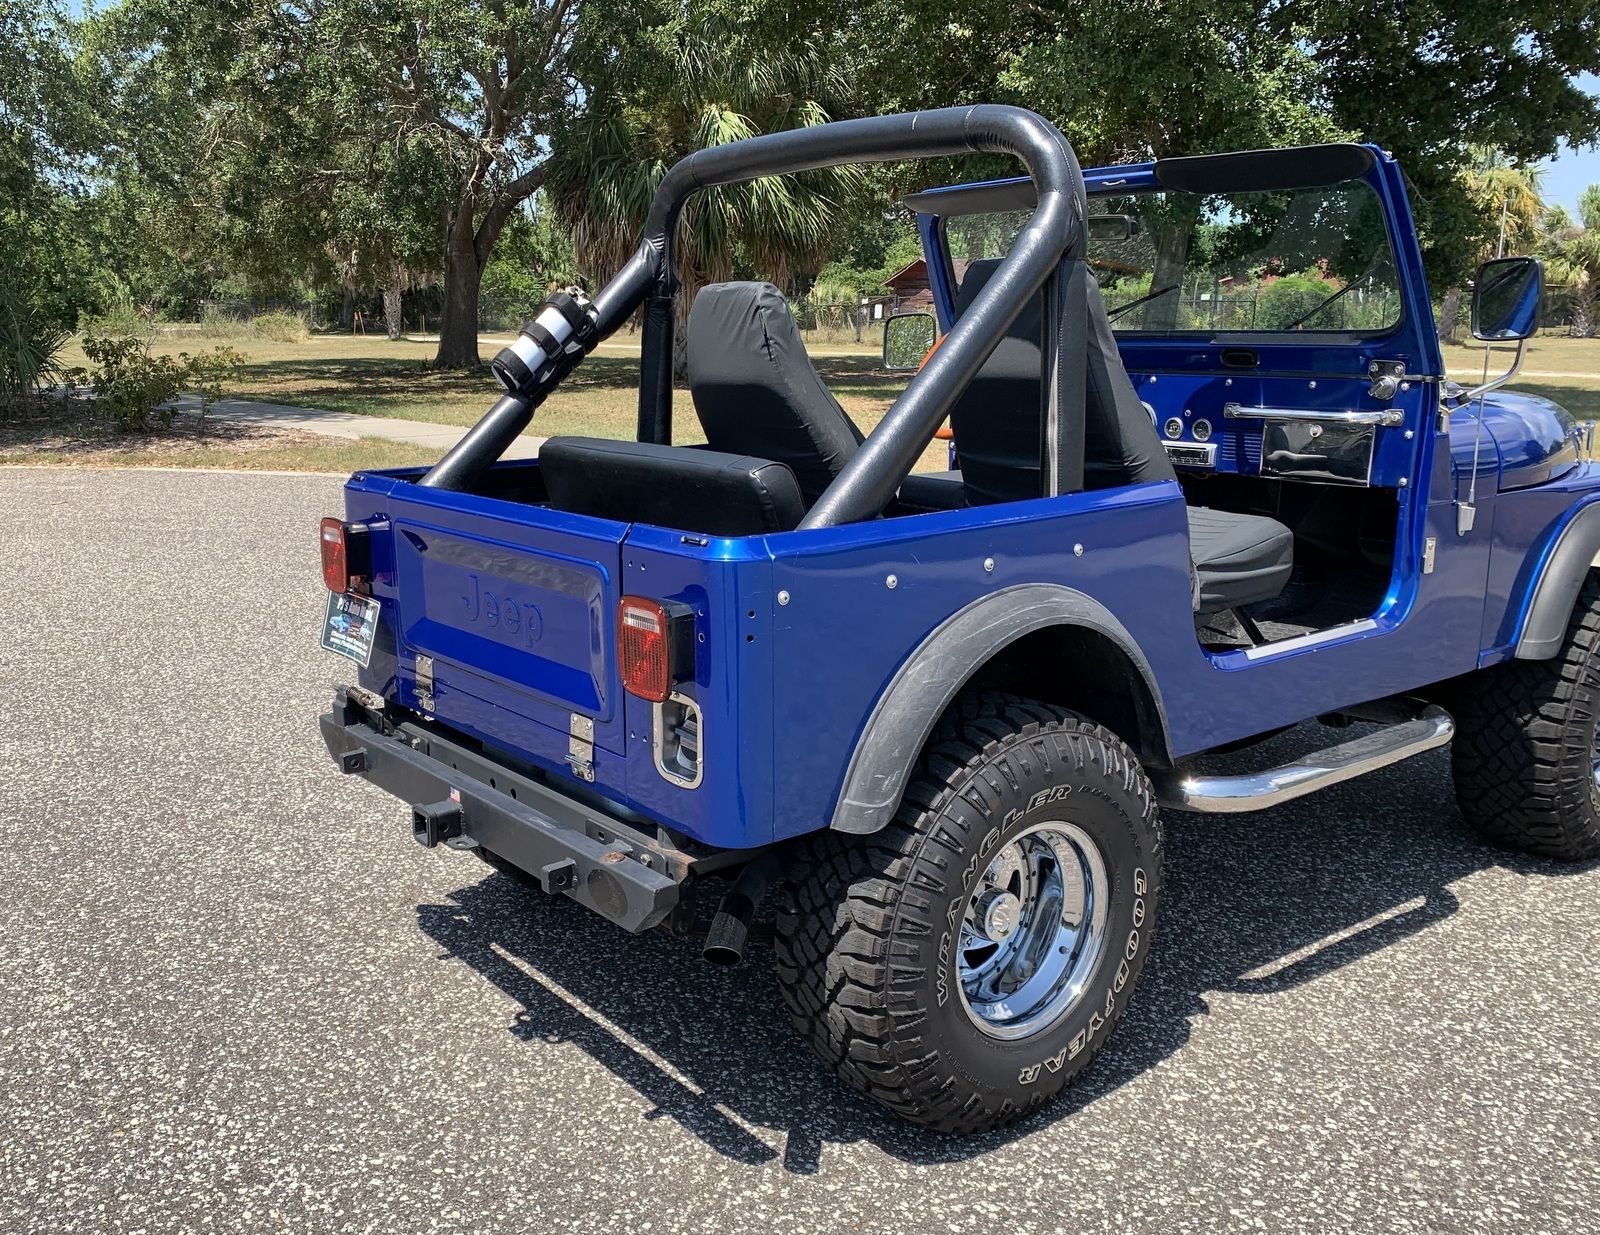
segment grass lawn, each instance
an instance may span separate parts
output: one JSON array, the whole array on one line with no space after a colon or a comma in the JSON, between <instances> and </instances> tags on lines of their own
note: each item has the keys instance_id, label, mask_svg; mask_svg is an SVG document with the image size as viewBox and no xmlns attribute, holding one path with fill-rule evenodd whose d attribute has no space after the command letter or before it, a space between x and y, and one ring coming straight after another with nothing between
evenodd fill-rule
<instances>
[{"instance_id":1,"label":"grass lawn","mask_svg":"<svg viewBox=\"0 0 1600 1235\"><path fill-rule=\"evenodd\" d=\"M246 372L230 390L231 397L460 426L472 425L499 393L487 371L439 373L430 369L434 340L323 335L292 343L247 338L222 341L246 354ZM177 442L117 439L92 445L70 433L29 448L35 462L52 457L106 463L160 462L187 466L235 466L265 469L344 471L433 461L430 450L372 439L345 442L296 433ZM531 430L545 437L562 433L627 439L634 435L639 357L637 335L608 341L580 366L537 413ZM1600 340L1551 335L1533 340L1523 376L1512 387L1554 399L1581 420L1600 419ZM904 377L882 371L875 347L807 341L817 369L864 432L874 427L906 382ZM1478 381L1484 364L1482 347L1447 347L1446 362L1450 375L1466 385ZM679 391L676 440L703 441L686 392ZM182 336L157 344L158 351L204 350L217 341ZM932 444L917 470L939 470L945 465L943 443ZM484 335L479 350L487 358L505 341L500 335ZM8 451L0 436L0 462L17 462L17 443ZM64 358L69 365L83 363L75 342Z\"/></svg>"},{"instance_id":2,"label":"grass lawn","mask_svg":"<svg viewBox=\"0 0 1600 1235\"><path fill-rule=\"evenodd\" d=\"M1559 404L1580 420L1600 420L1600 339L1579 339L1554 334L1540 336L1531 341L1522 372L1509 388L1547 397ZM1483 380L1484 350L1480 344L1475 346L1447 346L1444 350L1447 372L1455 380L1469 386ZM1490 365L1491 378L1508 366L1514 351L1497 349Z\"/></svg>"},{"instance_id":3,"label":"grass lawn","mask_svg":"<svg viewBox=\"0 0 1600 1235\"><path fill-rule=\"evenodd\" d=\"M429 366L435 347L434 341L322 335L292 344L256 339L209 340L187 337L156 344L158 352L199 351L223 341L247 356L245 374L229 388L229 397L467 427L476 421L500 393L487 369L473 373L433 371ZM562 434L631 439L636 430L639 351L636 338L607 342L581 364L537 412L531 431L545 437ZM864 432L875 426L907 380L880 370L878 352L849 345L807 344L820 374ZM687 443L704 441L685 390L679 389L675 440ZM930 447L919 470L943 469L946 455L942 442ZM479 353L490 358L501 344L485 335ZM84 363L75 341L64 360L69 364Z\"/></svg>"},{"instance_id":4,"label":"grass lawn","mask_svg":"<svg viewBox=\"0 0 1600 1235\"><path fill-rule=\"evenodd\" d=\"M354 440L219 421L201 424L198 417L180 414L168 428L148 433L120 434L83 404L51 399L9 416L0 416L0 465L147 466L214 468L267 471L305 471L347 474L358 469L426 464L435 461L438 452L419 446L369 436Z\"/></svg>"},{"instance_id":5,"label":"grass lawn","mask_svg":"<svg viewBox=\"0 0 1600 1235\"><path fill-rule=\"evenodd\" d=\"M434 341L322 334L294 344L254 339L209 340L190 336L157 343L155 351L202 351L222 341L247 356L245 372L229 389L230 397L452 425L472 425L500 392L487 369L476 372L437 372L428 367L435 350ZM546 436L562 433L612 437L633 436L636 411L639 351L637 337L607 342L581 364L537 414L537 431ZM906 380L878 369L878 352L844 344L807 344L817 366L848 412L866 429L875 425ZM498 336L483 336L479 353L487 360L499 349ZM64 358L67 365L84 363L75 340ZM691 413L680 425L686 441L695 424Z\"/></svg>"}]
</instances>

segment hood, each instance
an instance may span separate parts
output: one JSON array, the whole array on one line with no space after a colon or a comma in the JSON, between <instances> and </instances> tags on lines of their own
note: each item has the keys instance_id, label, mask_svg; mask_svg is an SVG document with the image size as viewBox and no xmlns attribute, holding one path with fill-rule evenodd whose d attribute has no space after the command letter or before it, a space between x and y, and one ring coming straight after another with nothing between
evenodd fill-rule
<instances>
[{"instance_id":1,"label":"hood","mask_svg":"<svg viewBox=\"0 0 1600 1235\"><path fill-rule=\"evenodd\" d=\"M1500 491L1529 487L1559 478L1573 468L1581 457L1581 433L1572 415L1553 401L1526 393L1502 391L1485 398L1483 408L1485 436L1492 437L1501 460ZM1466 425L1471 423L1472 411L1469 405L1457 414Z\"/></svg>"}]
</instances>

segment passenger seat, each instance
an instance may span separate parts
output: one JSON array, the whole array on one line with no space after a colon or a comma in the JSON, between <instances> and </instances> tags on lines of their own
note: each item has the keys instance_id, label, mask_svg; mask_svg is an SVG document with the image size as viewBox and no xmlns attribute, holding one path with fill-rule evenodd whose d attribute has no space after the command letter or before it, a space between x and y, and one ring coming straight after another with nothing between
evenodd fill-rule
<instances>
[{"instance_id":1,"label":"passenger seat","mask_svg":"<svg viewBox=\"0 0 1600 1235\"><path fill-rule=\"evenodd\" d=\"M1033 296L958 401L951 417L967 500L972 505L1039 496L1039 469L1042 294ZM1087 288L1088 340L1084 474L1086 488L1097 489L1176 478L1151 419L1127 375L1097 286ZM1190 548L1197 579L1196 612L1213 613L1273 598L1282 590L1292 571L1293 535L1287 527L1267 517L1189 506ZM957 314L964 313L999 267L1001 259L983 259L969 265L957 295Z\"/></svg>"},{"instance_id":2,"label":"passenger seat","mask_svg":"<svg viewBox=\"0 0 1600 1235\"><path fill-rule=\"evenodd\" d=\"M1188 510L1190 548L1198 579L1197 613L1215 613L1271 599L1279 594L1291 575L1293 560L1293 537L1290 529L1270 518L1190 506Z\"/></svg>"}]
</instances>

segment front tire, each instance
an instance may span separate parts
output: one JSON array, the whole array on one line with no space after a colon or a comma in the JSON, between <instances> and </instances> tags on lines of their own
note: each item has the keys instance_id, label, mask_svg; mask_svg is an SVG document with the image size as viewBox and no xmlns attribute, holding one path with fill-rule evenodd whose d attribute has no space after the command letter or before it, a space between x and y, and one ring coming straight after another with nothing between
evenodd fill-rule
<instances>
[{"instance_id":1,"label":"front tire","mask_svg":"<svg viewBox=\"0 0 1600 1235\"><path fill-rule=\"evenodd\" d=\"M1560 651L1552 660L1513 661L1474 674L1463 681L1455 709L1458 728L1451 752L1458 806L1469 824L1488 840L1514 849L1564 861L1580 861L1600 856L1600 649L1600 579L1592 572L1584 582Z\"/></svg>"},{"instance_id":2,"label":"front tire","mask_svg":"<svg viewBox=\"0 0 1600 1235\"><path fill-rule=\"evenodd\" d=\"M1151 948L1161 888L1162 831L1150 784L1130 750L1111 732L1065 710L995 694L971 696L943 721L925 750L895 820L867 838L829 834L807 841L790 876L791 902L778 917L777 968L790 1016L826 1065L875 1101L911 1121L952 1132L976 1132L1008 1122L1059 1093L1097 1054L1128 1006Z\"/></svg>"}]
</instances>

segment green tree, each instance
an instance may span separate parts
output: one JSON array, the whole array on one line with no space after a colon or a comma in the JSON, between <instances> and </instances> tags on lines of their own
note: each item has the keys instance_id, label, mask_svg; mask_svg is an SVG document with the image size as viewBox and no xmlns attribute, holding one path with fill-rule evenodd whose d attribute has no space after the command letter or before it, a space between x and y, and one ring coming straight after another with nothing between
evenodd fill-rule
<instances>
[{"instance_id":1,"label":"green tree","mask_svg":"<svg viewBox=\"0 0 1600 1235\"><path fill-rule=\"evenodd\" d=\"M1460 274L1480 262L1502 254L1529 252L1539 245L1545 208L1541 195L1539 169L1514 164L1499 150L1478 146L1469 150L1469 161L1458 173L1459 182L1470 209L1457 237L1465 261L1449 263L1445 268ZM1441 337L1455 343L1465 323L1464 292L1461 282L1453 282L1441 296L1437 317Z\"/></svg>"},{"instance_id":2,"label":"green tree","mask_svg":"<svg viewBox=\"0 0 1600 1235\"><path fill-rule=\"evenodd\" d=\"M1541 256L1545 257L1551 279L1568 286L1571 333L1578 337L1593 337L1600 328L1600 184L1588 186L1580 197L1578 221L1574 221L1563 208L1553 207L1543 219L1543 241L1539 248Z\"/></svg>"},{"instance_id":3,"label":"green tree","mask_svg":"<svg viewBox=\"0 0 1600 1235\"><path fill-rule=\"evenodd\" d=\"M1430 276L1441 288L1462 283L1473 265L1485 218L1460 175L1474 144L1495 149L1514 165L1527 165L1554 152L1560 139L1583 145L1600 137L1600 102L1576 88L1574 75L1600 66L1600 28L1590 7L1552 0L1509 5L1500 0L1420 0L1374 6L1366 0L1305 0L1267 5L1241 0L1133 0L1110 6L1085 0L1042 0L974 12L938 0L877 0L853 18L839 13L862 60L858 73L901 107L1000 100L1035 107L1061 125L1085 162L1114 162L1347 138L1377 142L1399 156L1410 178ZM999 170L995 160L972 160L972 171Z\"/></svg>"},{"instance_id":4,"label":"green tree","mask_svg":"<svg viewBox=\"0 0 1600 1235\"><path fill-rule=\"evenodd\" d=\"M0 282L40 320L59 325L71 324L86 294L91 270L81 208L87 188L83 162L99 141L99 117L88 101L90 76L78 62L74 25L57 0L0 0L0 96Z\"/></svg>"},{"instance_id":5,"label":"green tree","mask_svg":"<svg viewBox=\"0 0 1600 1235\"><path fill-rule=\"evenodd\" d=\"M509 218L545 181L550 135L568 123L581 101L569 67L578 0L448 3L437 0L223 0L125 0L99 19L106 44L117 48L120 112L131 132L143 116L170 127L190 156L186 169L146 144L129 144L149 180L176 186L202 181L200 196L238 224L240 258L260 277L301 272L332 244L331 264L344 276L367 270L392 293L403 273L434 265L444 273L444 311L436 363L442 367L476 366L481 275ZM430 246L430 261L416 260Z\"/></svg>"},{"instance_id":6,"label":"green tree","mask_svg":"<svg viewBox=\"0 0 1600 1235\"><path fill-rule=\"evenodd\" d=\"M571 285L577 277L569 235L555 218L543 192L511 217L483 277L482 302L484 320L491 328L514 329L533 315L547 296L559 286Z\"/></svg>"},{"instance_id":7,"label":"green tree","mask_svg":"<svg viewBox=\"0 0 1600 1235\"><path fill-rule=\"evenodd\" d=\"M754 17L737 16L713 4L653 15L651 23L623 35L623 53L589 66L594 85L587 109L564 135L552 163L551 187L556 208L571 230L578 264L606 278L634 252L655 190L674 161L696 150L768 132L822 123L848 108L847 75L837 49L824 32L808 30L804 4ZM742 269L760 274L788 291L811 279L825 262L831 242L845 227L866 183L858 168L842 168L718 187L696 194L686 207L679 235L680 311L700 285L729 278Z\"/></svg>"}]
</instances>

